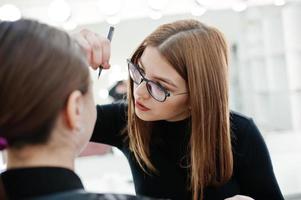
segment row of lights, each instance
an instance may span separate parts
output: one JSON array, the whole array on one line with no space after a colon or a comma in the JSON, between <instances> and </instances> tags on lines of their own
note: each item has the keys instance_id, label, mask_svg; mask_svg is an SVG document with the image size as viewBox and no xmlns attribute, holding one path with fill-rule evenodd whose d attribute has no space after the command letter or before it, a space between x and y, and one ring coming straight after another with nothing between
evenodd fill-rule
<instances>
[{"instance_id":1,"label":"row of lights","mask_svg":"<svg viewBox=\"0 0 301 200\"><path fill-rule=\"evenodd\" d=\"M64 0L53 0L50 4L48 8L48 16L55 22L61 23L64 29L71 30L77 27L75 22L71 20L72 10L69 4ZM117 24L120 19L119 15L122 8L122 0L99 0L98 3L101 12L105 16L108 23L111 24ZM14 21L20 19L22 15L20 9L13 5L7 4L0 7L0 20L10 21ZM167 6L170 0L147 0L148 6L150 11L149 16L153 19L158 19L162 17L162 12ZM111 68L116 70L108 75L108 80L111 85L117 81L127 78L127 73L122 73L119 66L115 66ZM195 0L191 10L191 14L195 16L200 16L204 14L207 10L203 0ZM246 1L240 0L231 8L237 12L241 12L247 9L248 6ZM107 89L100 89L98 92L98 98L107 99L109 95ZM282 6L286 4L285 0L274 0L274 4L277 6ZM102 72L105 73L106 71Z\"/></svg>"},{"instance_id":2,"label":"row of lights","mask_svg":"<svg viewBox=\"0 0 301 200\"><path fill-rule=\"evenodd\" d=\"M69 4L64 0L53 0L50 4L48 8L48 15L54 23L59 23L66 29L70 30L76 28L76 23L71 20L72 10ZM123 1L119 0L98 0L98 6L101 12L105 16L106 20L109 24L115 24L119 23L120 19L120 12L123 6L122 5ZM20 19L22 15L20 9L11 4L7 4L0 7L0 20L14 21ZM149 8L149 16L153 19L158 19L162 17L162 12L167 6L170 0L146 0ZM203 0L194 0L194 4L191 10L191 14L195 16L200 16L204 14L207 10ZM247 0L238 0L232 7L233 11L241 12L247 9ZM287 0L274 0L274 5L279 6L284 6Z\"/></svg>"}]
</instances>

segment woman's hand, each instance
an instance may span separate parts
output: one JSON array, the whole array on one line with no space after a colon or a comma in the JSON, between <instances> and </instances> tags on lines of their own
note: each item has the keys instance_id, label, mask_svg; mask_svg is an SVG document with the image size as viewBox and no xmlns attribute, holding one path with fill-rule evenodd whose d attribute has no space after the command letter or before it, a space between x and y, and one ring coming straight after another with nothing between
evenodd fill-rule
<instances>
[{"instance_id":1,"label":"woman's hand","mask_svg":"<svg viewBox=\"0 0 301 200\"><path fill-rule=\"evenodd\" d=\"M255 200L252 198L247 196L239 195L235 195L235 196L228 198L224 199L227 200Z\"/></svg>"},{"instance_id":2,"label":"woman's hand","mask_svg":"<svg viewBox=\"0 0 301 200\"><path fill-rule=\"evenodd\" d=\"M86 53L89 64L93 69L97 70L101 64L104 69L106 69L110 68L109 60L110 58L110 50L111 46L110 45L110 41L106 38L99 35L89 30L85 29L84 29L79 32L71 35L79 44L84 50Z\"/></svg>"}]
</instances>

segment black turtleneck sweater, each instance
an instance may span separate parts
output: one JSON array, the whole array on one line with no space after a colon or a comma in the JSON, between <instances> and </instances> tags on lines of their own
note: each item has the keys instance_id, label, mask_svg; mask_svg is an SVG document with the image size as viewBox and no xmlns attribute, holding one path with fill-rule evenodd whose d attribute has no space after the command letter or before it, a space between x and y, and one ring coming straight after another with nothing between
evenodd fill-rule
<instances>
[{"instance_id":1,"label":"black turtleneck sweater","mask_svg":"<svg viewBox=\"0 0 301 200\"><path fill-rule=\"evenodd\" d=\"M48 200L117 200L153 200L147 197L137 196L119 194L115 194L105 193L107 194L85 192L83 185L79 177L71 170L65 168L57 167L29 167L27 168L23 168L9 169L4 172L0 175L5 191L8 200L27 200L34 199L45 200L44 197Z\"/></svg>"},{"instance_id":2,"label":"black turtleneck sweater","mask_svg":"<svg viewBox=\"0 0 301 200\"><path fill-rule=\"evenodd\" d=\"M72 171L68 169L59 167L32 167L28 168L22 168L10 169L2 173L1 176L6 193L9 199L16 200L21 199L25 199L47 195L62 192L74 190L79 190L84 188L82 183L79 177Z\"/></svg>"},{"instance_id":3,"label":"black turtleneck sweater","mask_svg":"<svg viewBox=\"0 0 301 200\"><path fill-rule=\"evenodd\" d=\"M127 122L126 115L126 106L122 103L97 106L97 120L91 141L112 145L117 147L124 153L128 160L133 176L136 194L159 198L169 198L175 200L192 200L192 195L188 188L189 182L187 163L187 150L190 133L189 124L190 118L176 122L158 121L154 122L154 128L152 132L151 154L150 159L159 172L158 174L148 174L143 171L137 162L133 154L129 149L127 140L125 140L125 134L121 134ZM205 200L220 200L239 194L249 196L257 200L282 200L283 198L276 180L267 148L261 134L252 120L237 113L231 112L231 128L233 141L232 142L234 161L234 168L232 178L228 182L221 186L217 187L210 186L205 189L204 194Z\"/></svg>"}]
</instances>

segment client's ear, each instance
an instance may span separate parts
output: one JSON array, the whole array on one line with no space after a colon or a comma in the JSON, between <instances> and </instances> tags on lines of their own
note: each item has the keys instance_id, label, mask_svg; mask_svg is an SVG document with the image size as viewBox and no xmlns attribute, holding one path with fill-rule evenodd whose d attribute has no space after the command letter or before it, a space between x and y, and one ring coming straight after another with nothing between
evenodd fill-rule
<instances>
[{"instance_id":1,"label":"client's ear","mask_svg":"<svg viewBox=\"0 0 301 200\"><path fill-rule=\"evenodd\" d=\"M66 124L68 128L73 129L79 129L81 119L80 121L80 118L82 113L83 107L83 96L81 92L77 90L71 93L68 98L67 101L65 109L65 114Z\"/></svg>"}]
</instances>

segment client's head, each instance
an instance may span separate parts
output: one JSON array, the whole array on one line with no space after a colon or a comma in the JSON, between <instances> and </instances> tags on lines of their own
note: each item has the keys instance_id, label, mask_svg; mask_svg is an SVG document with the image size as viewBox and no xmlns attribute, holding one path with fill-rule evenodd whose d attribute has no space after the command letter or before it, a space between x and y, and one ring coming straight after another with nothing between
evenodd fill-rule
<instances>
[{"instance_id":1,"label":"client's head","mask_svg":"<svg viewBox=\"0 0 301 200\"><path fill-rule=\"evenodd\" d=\"M15 22L0 22L0 141L3 147L7 142L8 158L8 167L10 167L10 163L18 163L17 159L22 160L31 159L37 157L44 152L51 157L52 153L62 152L57 157L64 155L74 157L79 153L88 142L94 127L96 117L96 113L91 86L91 81L89 73L88 65L85 55L77 44L72 40L68 34L57 29L35 21L23 19Z\"/></svg>"}]
</instances>

